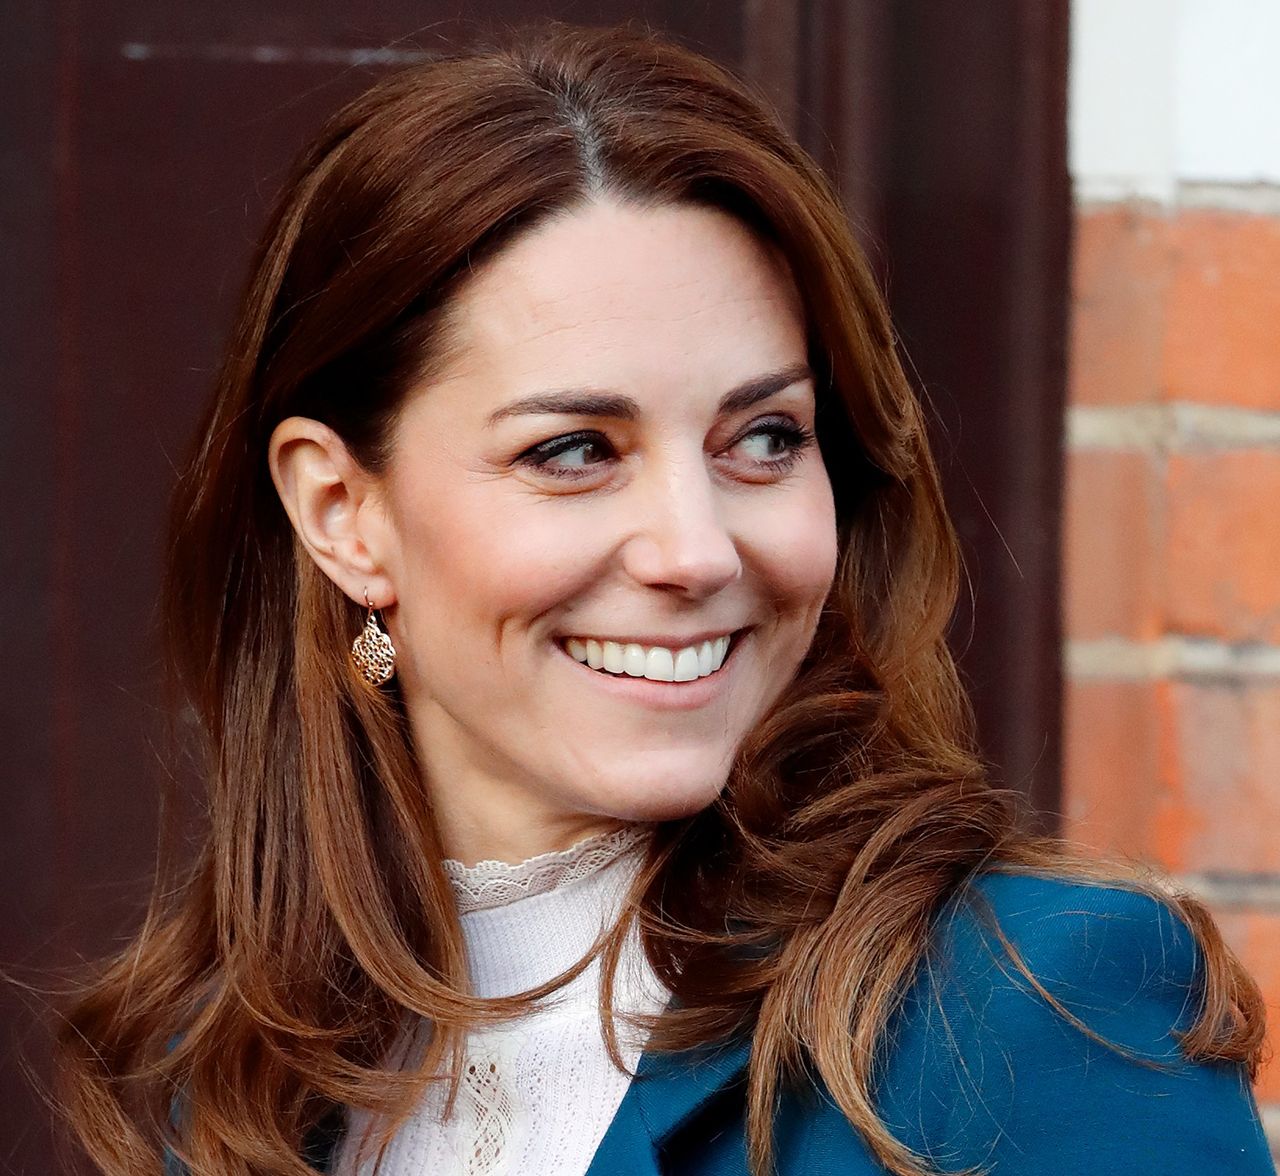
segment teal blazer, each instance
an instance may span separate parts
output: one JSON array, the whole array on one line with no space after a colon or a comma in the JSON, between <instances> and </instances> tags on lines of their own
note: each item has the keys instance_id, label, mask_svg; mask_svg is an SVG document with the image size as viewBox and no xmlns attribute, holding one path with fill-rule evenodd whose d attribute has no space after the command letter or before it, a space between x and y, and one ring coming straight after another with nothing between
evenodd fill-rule
<instances>
[{"instance_id":1,"label":"teal blazer","mask_svg":"<svg viewBox=\"0 0 1280 1176\"><path fill-rule=\"evenodd\" d=\"M1160 903L1124 889L987 872L973 883L1035 975L1055 997L1101 1036L1148 1058L1170 1063L1168 1071L1145 1068L1090 1039L1049 1007L1011 963L972 903L952 898L939 913L928 954L889 1029L890 1050L877 1089L880 1114L896 1137L946 1170L982 1165L998 1176L1087 1176L1156 1172L1166 1176L1275 1176L1253 1093L1240 1065L1181 1061L1172 1031L1190 1026L1195 1016L1198 949L1187 927ZM743 1176L746 1170L744 1092L751 1043L743 1041L671 1055L646 1054L589 1168L588 1176ZM785 1096L774 1126L777 1176L878 1176L884 1171L823 1088ZM338 1135L322 1131L312 1137L305 1156L321 1172L330 1169Z\"/></svg>"},{"instance_id":2,"label":"teal blazer","mask_svg":"<svg viewBox=\"0 0 1280 1176\"><path fill-rule=\"evenodd\" d=\"M968 903L945 905L926 958L889 1033L893 1046L879 1086L878 1110L896 1137L946 1170L985 1165L997 1176L1081 1176L1157 1172L1165 1176L1275 1176L1248 1076L1239 1065L1183 1062L1170 1032L1194 1021L1198 947L1186 926L1155 900L1126 890L989 872L974 883L1043 987L1099 1034L1146 1057L1173 1063L1171 1073L1145 1068L1096 1043L1050 1008L1019 973ZM746 1171L744 1080L750 1047L745 1043L690 1059L646 1055L589 1169L589 1176L739 1176ZM824 1090L785 1100L774 1126L778 1176L871 1176L884 1171Z\"/></svg>"}]
</instances>

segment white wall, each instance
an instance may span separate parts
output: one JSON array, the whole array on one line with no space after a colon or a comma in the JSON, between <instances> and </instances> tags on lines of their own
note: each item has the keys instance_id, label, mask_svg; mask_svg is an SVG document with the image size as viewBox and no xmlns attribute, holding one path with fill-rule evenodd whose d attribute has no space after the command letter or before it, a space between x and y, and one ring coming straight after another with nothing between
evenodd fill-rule
<instances>
[{"instance_id":1,"label":"white wall","mask_svg":"<svg viewBox=\"0 0 1280 1176\"><path fill-rule=\"evenodd\" d=\"M1072 7L1070 101L1070 164L1078 199L1089 201L1142 197L1172 204L1187 185L1280 185L1280 0L1074 0Z\"/></svg>"}]
</instances>

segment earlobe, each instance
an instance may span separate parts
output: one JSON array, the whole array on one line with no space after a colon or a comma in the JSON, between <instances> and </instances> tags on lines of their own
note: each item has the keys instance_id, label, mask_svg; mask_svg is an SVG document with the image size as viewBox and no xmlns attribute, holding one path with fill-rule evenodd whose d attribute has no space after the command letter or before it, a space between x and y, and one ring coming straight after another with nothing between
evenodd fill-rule
<instances>
[{"instance_id":1,"label":"earlobe","mask_svg":"<svg viewBox=\"0 0 1280 1176\"><path fill-rule=\"evenodd\" d=\"M273 483L298 537L319 568L352 600L362 604L366 592L384 608L394 602L394 591L375 546L382 535L370 534L368 521L376 494L375 478L360 466L336 432L311 418L289 417L276 426L269 443L268 460Z\"/></svg>"}]
</instances>

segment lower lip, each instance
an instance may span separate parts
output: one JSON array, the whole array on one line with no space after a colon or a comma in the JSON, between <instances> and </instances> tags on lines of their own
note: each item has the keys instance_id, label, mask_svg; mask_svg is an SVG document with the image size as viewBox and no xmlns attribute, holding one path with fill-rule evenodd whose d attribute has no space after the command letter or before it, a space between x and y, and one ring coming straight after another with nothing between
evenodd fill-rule
<instances>
[{"instance_id":1,"label":"lower lip","mask_svg":"<svg viewBox=\"0 0 1280 1176\"><path fill-rule=\"evenodd\" d=\"M740 648L750 636L750 630L743 630L733 638L724 663L715 673L687 682L665 682L595 670L573 658L557 641L553 643L562 657L607 694L658 710L676 711L697 709L713 701L727 685L740 660Z\"/></svg>"}]
</instances>

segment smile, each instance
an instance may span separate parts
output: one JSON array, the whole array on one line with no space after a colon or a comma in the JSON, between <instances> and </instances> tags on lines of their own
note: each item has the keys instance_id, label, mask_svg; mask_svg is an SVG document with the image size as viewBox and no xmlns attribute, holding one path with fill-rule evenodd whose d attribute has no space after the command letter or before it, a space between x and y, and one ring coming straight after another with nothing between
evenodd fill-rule
<instances>
[{"instance_id":1,"label":"smile","mask_svg":"<svg viewBox=\"0 0 1280 1176\"><path fill-rule=\"evenodd\" d=\"M701 641L678 647L580 637L554 639L551 643L575 676L605 697L612 696L619 702L669 714L684 712L695 715L718 701L723 703L734 692L734 684L743 672L741 650L754 630L752 626L718 637L708 637ZM671 677L650 678L643 672L638 674L627 671L626 652L633 645L644 655L644 671L650 667L650 651L655 648L666 653L671 662ZM710 645L710 670L704 677L700 672L704 662L698 660L699 673L693 678L675 680L675 663L680 654L691 649L700 660L706 654L705 645ZM619 672L604 666L604 646L612 643L623 652L623 669ZM585 652L576 643L594 643L598 648L600 664L598 668L573 654ZM666 661L659 652L654 669L659 675L666 672ZM639 658L632 652L631 668L640 668ZM689 656L683 658L686 674L690 665ZM568 648L571 641L575 643L574 653Z\"/></svg>"},{"instance_id":2,"label":"smile","mask_svg":"<svg viewBox=\"0 0 1280 1176\"><path fill-rule=\"evenodd\" d=\"M745 630L741 630L677 648L583 637L567 637L561 643L563 649L576 661L600 672L622 677L643 678L657 682L686 683L710 676L718 672L724 663L734 638Z\"/></svg>"},{"instance_id":3,"label":"smile","mask_svg":"<svg viewBox=\"0 0 1280 1176\"><path fill-rule=\"evenodd\" d=\"M563 637L555 642L560 650L585 668L596 672L606 682L615 678L619 687L630 680L639 689L641 681L661 684L645 688L655 690L654 699L676 695L689 696L690 703L706 692L697 684L708 678L718 679L725 664L750 631L749 627L676 649L660 645L642 645L637 642L610 641L593 637Z\"/></svg>"}]
</instances>

